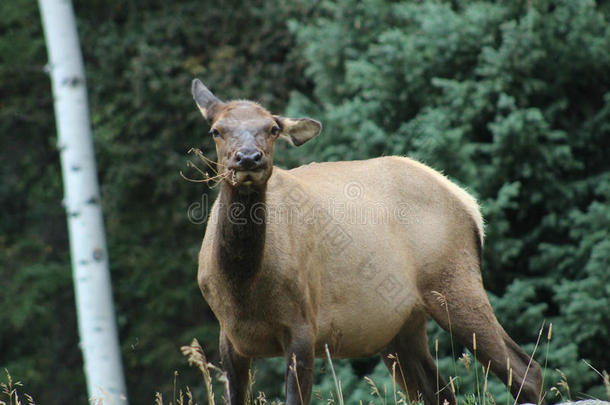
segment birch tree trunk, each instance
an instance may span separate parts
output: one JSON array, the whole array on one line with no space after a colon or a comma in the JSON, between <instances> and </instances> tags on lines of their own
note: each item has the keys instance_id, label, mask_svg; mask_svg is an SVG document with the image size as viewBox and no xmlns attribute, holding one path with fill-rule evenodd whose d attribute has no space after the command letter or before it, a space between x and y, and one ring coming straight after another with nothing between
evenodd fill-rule
<instances>
[{"instance_id":1,"label":"birch tree trunk","mask_svg":"<svg viewBox=\"0 0 610 405\"><path fill-rule=\"evenodd\" d=\"M112 295L105 235L100 199L88 106L84 67L71 0L39 0L48 54L53 93L64 189L64 203L67 216L80 340L89 396L103 399L105 403L126 404L127 400Z\"/></svg>"}]
</instances>

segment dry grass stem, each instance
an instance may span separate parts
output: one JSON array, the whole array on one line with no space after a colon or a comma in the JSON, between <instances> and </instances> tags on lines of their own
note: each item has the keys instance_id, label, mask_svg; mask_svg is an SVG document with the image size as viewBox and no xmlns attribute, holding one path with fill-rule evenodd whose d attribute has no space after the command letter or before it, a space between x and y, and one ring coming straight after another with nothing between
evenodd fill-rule
<instances>
[{"instance_id":1,"label":"dry grass stem","mask_svg":"<svg viewBox=\"0 0 610 405\"><path fill-rule=\"evenodd\" d=\"M559 402L564 402L563 397L563 396L558 388L554 387L551 387L550 392L554 392L555 393L559 396L560 400Z\"/></svg>"},{"instance_id":2,"label":"dry grass stem","mask_svg":"<svg viewBox=\"0 0 610 405\"><path fill-rule=\"evenodd\" d=\"M264 392L259 391L257 397L254 401L254 405L265 405L267 402Z\"/></svg>"},{"instance_id":3,"label":"dry grass stem","mask_svg":"<svg viewBox=\"0 0 610 405\"><path fill-rule=\"evenodd\" d=\"M440 383L439 379L440 379L438 367L438 339L435 339L435 354L436 374L436 388L437 404L441 405L440 404Z\"/></svg>"},{"instance_id":4,"label":"dry grass stem","mask_svg":"<svg viewBox=\"0 0 610 405\"><path fill-rule=\"evenodd\" d=\"M395 360L392 364L391 370L392 378L392 385L394 396L394 403L397 404L397 396L396 377L396 363Z\"/></svg>"},{"instance_id":5,"label":"dry grass stem","mask_svg":"<svg viewBox=\"0 0 610 405\"><path fill-rule=\"evenodd\" d=\"M550 322L547 337L547 341L546 348L545 361L543 370L547 370L548 358L549 351L550 345L550 341L552 337L552 328L553 324L551 323ZM544 397L546 393L544 389L544 384L545 376L543 371L542 375L541 392L540 390L538 402L540 405L543 401Z\"/></svg>"},{"instance_id":6,"label":"dry grass stem","mask_svg":"<svg viewBox=\"0 0 610 405\"><path fill-rule=\"evenodd\" d=\"M248 383L246 395L248 405L249 404L253 404L257 402L254 398L254 392L253 388L256 380L256 370L252 372L252 369L248 369Z\"/></svg>"},{"instance_id":7,"label":"dry grass stem","mask_svg":"<svg viewBox=\"0 0 610 405\"><path fill-rule=\"evenodd\" d=\"M344 405L343 397L342 395L342 391L335 372L330 353L329 349L327 344L325 344L325 350L327 358L328 363L330 368L337 395L337 399L340 405Z\"/></svg>"},{"instance_id":8,"label":"dry grass stem","mask_svg":"<svg viewBox=\"0 0 610 405\"><path fill-rule=\"evenodd\" d=\"M5 371L7 378L7 383L1 383L0 385L2 394L6 395L9 402L7 403L1 400L0 401L0 405L21 405L21 401L19 398L18 387L23 387L23 384L19 381L13 381L12 377L7 369L5 367ZM27 401L28 405L35 405L34 399L28 394L23 394L23 395Z\"/></svg>"},{"instance_id":9,"label":"dry grass stem","mask_svg":"<svg viewBox=\"0 0 610 405\"><path fill-rule=\"evenodd\" d=\"M441 307L446 308L447 304L447 301L445 296L441 293L437 291L431 291L431 293L435 296L437 301L441 306Z\"/></svg>"},{"instance_id":10,"label":"dry grass stem","mask_svg":"<svg viewBox=\"0 0 610 405\"><path fill-rule=\"evenodd\" d=\"M568 401L571 401L571 394L569 385L567 381L567 377L565 373L562 371L558 369L555 370L560 374L561 378L557 385L562 388L566 390L567 398L568 396ZM563 397L558 389L554 387L557 393L559 394L563 402Z\"/></svg>"},{"instance_id":11,"label":"dry grass stem","mask_svg":"<svg viewBox=\"0 0 610 405\"><path fill-rule=\"evenodd\" d=\"M457 377L457 368L455 359L456 357L455 353L451 321L449 312L448 307L448 303L445 295L444 295L438 291L434 290L430 292L435 296L437 301L446 312L449 331L451 346L454 373Z\"/></svg>"},{"instance_id":12,"label":"dry grass stem","mask_svg":"<svg viewBox=\"0 0 610 405\"><path fill-rule=\"evenodd\" d=\"M403 369L397 354L396 355L390 354L387 357L390 359L395 360L395 361L398 366L398 370L399 370L401 374L401 378L403 385L401 386L405 387L407 397L409 394L406 382L404 375Z\"/></svg>"},{"instance_id":13,"label":"dry grass stem","mask_svg":"<svg viewBox=\"0 0 610 405\"><path fill-rule=\"evenodd\" d=\"M24 396L28 402L28 405L36 405L34 399L28 394L24 394Z\"/></svg>"},{"instance_id":14,"label":"dry grass stem","mask_svg":"<svg viewBox=\"0 0 610 405\"><path fill-rule=\"evenodd\" d=\"M561 378L557 385L565 389L568 395L568 399L572 400L571 399L571 396L570 389L569 385L567 381L567 376L562 371L558 370L561 375Z\"/></svg>"},{"instance_id":15,"label":"dry grass stem","mask_svg":"<svg viewBox=\"0 0 610 405\"><path fill-rule=\"evenodd\" d=\"M187 405L193 405L193 396L191 392L189 387L186 387L186 395L188 400Z\"/></svg>"},{"instance_id":16,"label":"dry grass stem","mask_svg":"<svg viewBox=\"0 0 610 405\"><path fill-rule=\"evenodd\" d=\"M535 346L533 350L531 355L529 356L529 360L521 383L513 405L517 405L517 400L519 397L524 384L525 384L527 377L529 371L535 354L539 345L545 322L543 321L542 325L539 331Z\"/></svg>"},{"instance_id":17,"label":"dry grass stem","mask_svg":"<svg viewBox=\"0 0 610 405\"><path fill-rule=\"evenodd\" d=\"M370 394L374 396L376 396L381 399L381 394L378 388L374 382L370 377L366 376L365 375L364 379L367 383L369 386L371 390Z\"/></svg>"},{"instance_id":18,"label":"dry grass stem","mask_svg":"<svg viewBox=\"0 0 610 405\"><path fill-rule=\"evenodd\" d=\"M489 370L491 362L489 361L486 369L484 368L485 375L484 377L483 396L485 399L485 394L487 393L488 377Z\"/></svg>"},{"instance_id":19,"label":"dry grass stem","mask_svg":"<svg viewBox=\"0 0 610 405\"><path fill-rule=\"evenodd\" d=\"M90 398L90 402L97 405L116 405L116 404L111 394L101 386L97 386L97 388L101 394L101 396L94 396Z\"/></svg>"},{"instance_id":20,"label":"dry grass stem","mask_svg":"<svg viewBox=\"0 0 610 405\"><path fill-rule=\"evenodd\" d=\"M453 379L455 379L455 377L450 376L449 379L449 383L447 383L442 387L440 387L437 391L435 395L440 395L440 392L444 390L445 388L450 387L453 393L455 394L455 388L453 384Z\"/></svg>"},{"instance_id":21,"label":"dry grass stem","mask_svg":"<svg viewBox=\"0 0 610 405\"><path fill-rule=\"evenodd\" d=\"M496 405L496 401L495 400L490 392L487 392L486 394L488 401L491 405Z\"/></svg>"},{"instance_id":22,"label":"dry grass stem","mask_svg":"<svg viewBox=\"0 0 610 405\"><path fill-rule=\"evenodd\" d=\"M468 353L464 352L460 358L459 359L460 362L462 363L468 373L470 367L471 361L470 357Z\"/></svg>"},{"instance_id":23,"label":"dry grass stem","mask_svg":"<svg viewBox=\"0 0 610 405\"><path fill-rule=\"evenodd\" d=\"M295 352L294 354L293 352L291 360L290 369L294 375L294 376L298 391L301 405L304 405L304 403L302 395L302 391L300 385L297 369L297 360Z\"/></svg>"},{"instance_id":24,"label":"dry grass stem","mask_svg":"<svg viewBox=\"0 0 610 405\"><path fill-rule=\"evenodd\" d=\"M597 374L603 379L604 378L603 374L599 371L592 365L584 359L582 359L583 362Z\"/></svg>"},{"instance_id":25,"label":"dry grass stem","mask_svg":"<svg viewBox=\"0 0 610 405\"><path fill-rule=\"evenodd\" d=\"M180 170L180 174L182 178L188 181L198 183L207 183L211 182L216 183L212 187L218 184L223 180L231 180L232 176L232 171L226 171L219 173L216 167L225 167L222 165L204 156L200 149L192 148L188 152L188 154L195 153L206 166L215 174L211 177L208 172L201 169L191 161L187 161L187 166L193 168L204 177L201 179L193 179L186 176Z\"/></svg>"},{"instance_id":26,"label":"dry grass stem","mask_svg":"<svg viewBox=\"0 0 610 405\"><path fill-rule=\"evenodd\" d=\"M477 392L476 392L479 403L481 403L480 388L479 378L478 373L478 368L475 364L474 369L475 370L476 386ZM474 361L476 362L477 359L476 352L477 347L476 342L476 333L473 333L472 337L473 343L473 351Z\"/></svg>"},{"instance_id":27,"label":"dry grass stem","mask_svg":"<svg viewBox=\"0 0 610 405\"><path fill-rule=\"evenodd\" d=\"M225 387L225 392L229 393L229 382L226 373L211 363L207 362L204 352L197 339L194 339L189 346L183 346L181 349L182 354L188 357L188 361L189 365L194 365L198 367L202 374L207 391L208 403L210 405L215 405L214 395L210 370L215 371L218 375L217 380L224 383Z\"/></svg>"}]
</instances>

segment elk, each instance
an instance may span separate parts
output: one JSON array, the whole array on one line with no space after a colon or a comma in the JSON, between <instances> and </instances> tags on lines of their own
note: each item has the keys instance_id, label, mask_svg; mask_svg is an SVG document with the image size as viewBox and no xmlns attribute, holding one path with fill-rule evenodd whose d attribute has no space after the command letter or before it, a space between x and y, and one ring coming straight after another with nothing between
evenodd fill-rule
<instances>
[{"instance_id":1,"label":"elk","mask_svg":"<svg viewBox=\"0 0 610 405\"><path fill-rule=\"evenodd\" d=\"M471 351L476 344L476 357L508 386L511 373L510 391L518 401L538 403L541 390L541 369L509 336L497 321L483 286L481 274L481 251L483 244L483 220L475 199L434 169L405 157L391 156L359 161L313 163L287 171L273 165L274 142L281 136L297 147L320 134L322 125L311 118L294 119L272 114L256 102L242 100L222 102L196 78L191 86L194 100L211 128L210 133L216 145L218 172L222 179L219 194L211 210L199 256L198 285L221 327L219 346L221 362L229 381L228 400L231 405L244 405L252 357L286 357L286 405L309 404L312 388L314 358L324 356L326 346L335 358L365 357L380 354L389 370L397 361L396 382L412 400L421 399L427 404L457 403L453 393L442 377L437 385L438 372L427 345L426 322L431 317Z\"/></svg>"}]
</instances>

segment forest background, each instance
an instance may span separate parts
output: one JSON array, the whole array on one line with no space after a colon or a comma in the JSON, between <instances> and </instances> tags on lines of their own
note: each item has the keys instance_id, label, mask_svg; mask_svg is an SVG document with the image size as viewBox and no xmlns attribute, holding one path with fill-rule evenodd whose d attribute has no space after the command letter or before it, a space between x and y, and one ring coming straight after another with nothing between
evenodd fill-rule
<instances>
[{"instance_id":1,"label":"forest background","mask_svg":"<svg viewBox=\"0 0 610 405\"><path fill-rule=\"evenodd\" d=\"M256 99L276 113L317 118L325 124L322 136L300 148L278 145L275 164L288 168L312 161L358 159L391 154L410 155L445 173L478 197L487 223L483 278L497 316L507 332L531 354L544 321L545 331L536 358L545 365L547 389L566 377L573 398L605 397L602 379L589 367L610 371L610 3L587 0L454 1L317 0L200 1L78 0L74 2L85 63L120 337L131 403L152 403L156 391L171 393L176 370L180 387L188 383L203 402L203 386L196 370L190 369L178 348L196 337L203 343L211 360L216 362L218 326L196 287L196 258L205 226L192 208L213 201L216 191L183 180L178 173L193 174L187 166L189 148L197 147L213 159L213 143L190 95L190 81L198 76L222 99L243 98ZM85 403L87 398L77 331L61 177L49 76L44 72L47 59L37 3L33 0L0 1L0 367L25 384L38 403ZM348 404L371 398L361 376L371 372L375 381L389 386L389 377L375 358L336 362ZM269 399L282 398L283 368L281 360L257 361L256 391L264 391ZM443 375L455 374L449 335L430 324L431 345L439 339ZM325 397L330 388L327 369L321 362L317 367L316 387ZM500 401L506 393L498 381L491 381L491 390ZM463 390L472 392L472 377L463 375ZM547 343L546 328L553 322L553 336ZM457 357L464 349L453 347Z\"/></svg>"}]
</instances>

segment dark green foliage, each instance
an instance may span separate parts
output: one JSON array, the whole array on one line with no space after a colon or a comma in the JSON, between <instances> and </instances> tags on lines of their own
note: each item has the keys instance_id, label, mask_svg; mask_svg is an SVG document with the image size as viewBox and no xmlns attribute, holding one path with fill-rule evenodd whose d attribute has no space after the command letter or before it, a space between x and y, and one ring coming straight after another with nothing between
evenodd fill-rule
<instances>
[{"instance_id":1,"label":"dark green foliage","mask_svg":"<svg viewBox=\"0 0 610 405\"><path fill-rule=\"evenodd\" d=\"M214 361L218 329L196 286L196 257L205 226L188 221L188 206L214 199L206 187L181 180L179 170L195 177L186 167L186 150L197 146L213 158L213 144L190 96L190 80L199 76L221 98L254 98L276 112L311 116L324 122L323 136L297 149L278 143L275 162L286 167L314 160L358 159L387 154L409 154L446 173L479 197L487 222L483 277L500 321L514 338L531 352L543 320L553 323L546 382L558 381L557 367L566 373L572 393L585 392L602 397L601 381L580 359L586 359L599 370L610 369L610 203L610 9L592 1L446 2L347 1L291 2L261 0L245 5L239 1L93 1L75 1L87 74L95 142L109 244L111 269L131 403L151 402L155 391L171 392L173 370L180 370L179 382L203 389L196 371L188 369L178 349L196 336L207 348ZM0 211L0 368L7 367L15 379L23 381L39 403L72 403L86 401L76 325L60 174L49 81L43 70L47 59L35 0L14 0L0 2ZM269 399L282 394L283 362L259 362L256 389L266 391ZM348 404L370 399L367 389L345 361L336 366ZM474 377L446 356L439 361L444 375L461 374L461 393L473 392ZM318 365L317 387L326 395L332 389L323 364ZM431 342L438 337L444 355L451 353L448 335L430 327ZM536 356L544 364L546 329ZM501 403L507 391L497 384L491 388ZM379 365L373 375L389 386L387 376Z\"/></svg>"},{"instance_id":2,"label":"dark green foliage","mask_svg":"<svg viewBox=\"0 0 610 405\"><path fill-rule=\"evenodd\" d=\"M68 403L86 401L81 356L76 346L77 332L64 212L61 206L62 193L58 154L55 147L55 133L50 92L50 82L43 72L46 56L36 1L0 2L0 152L0 314L0 368L7 368L18 379L26 382L38 392L46 391L47 402Z\"/></svg>"}]
</instances>

